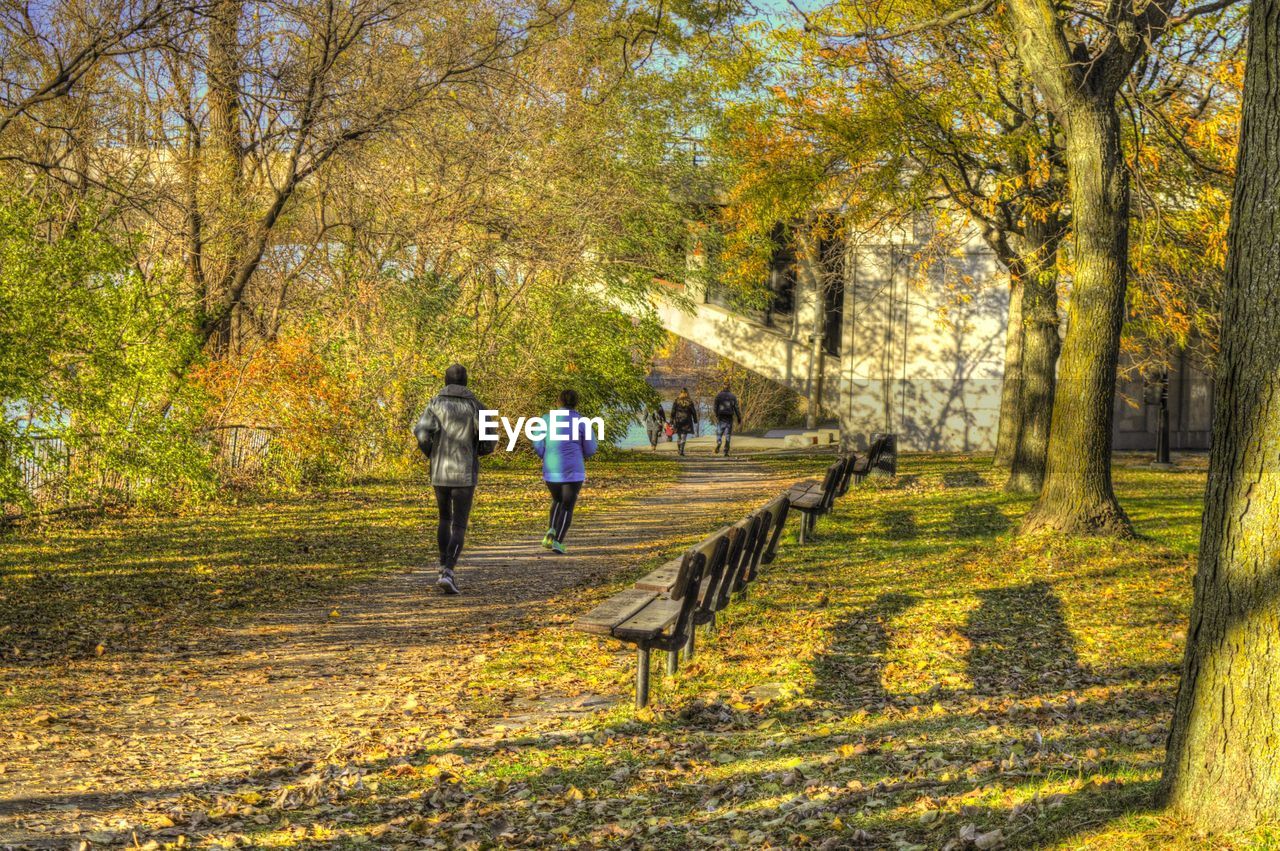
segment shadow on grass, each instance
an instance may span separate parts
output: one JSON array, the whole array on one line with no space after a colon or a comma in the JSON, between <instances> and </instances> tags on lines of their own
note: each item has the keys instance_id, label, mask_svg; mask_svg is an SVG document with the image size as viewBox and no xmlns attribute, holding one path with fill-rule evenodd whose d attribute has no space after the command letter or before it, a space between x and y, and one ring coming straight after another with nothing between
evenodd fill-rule
<instances>
[{"instance_id":1,"label":"shadow on grass","mask_svg":"<svg viewBox=\"0 0 1280 851\"><path fill-rule=\"evenodd\" d=\"M533 755L522 771L461 779L452 771L466 762L508 756L521 744L544 750L548 742L512 742L499 749L418 750L404 758L352 762L319 775L279 777L267 783L281 804L263 830L331 827L323 812L343 809L343 823L388 840L432 839L449 847L547 847L552 837L574 836L582 847L697 847L708 836L734 833L735 845L820 848L987 847L1039 849L1057 846L1120 817L1151 811L1156 781L1093 784L1053 796L1023 795L1020 803L1002 806L979 801L936 811L939 817L926 821L921 817L940 796L968 797L1001 780L997 771L944 782L928 776L904 777L889 758L877 753L856 760L855 781L821 777L817 761L801 761L795 768L762 768L738 758L725 763L691 730L676 730L679 740L662 738L671 731L665 723L610 730L611 753ZM152 799L184 800L195 820L187 827L205 840L257 847L253 829L233 814L212 815L186 794L226 801L262 786L263 776L215 787L175 787ZM348 779L392 768L396 779L382 782L383 803L370 799ZM120 806L121 796L65 796L65 804L88 812ZM78 834L50 835L17 847L62 848ZM814 751L836 750L848 736L815 736L806 743ZM572 757L568 767L539 766L541 760ZM352 847L338 837L311 847ZM133 840L164 834L142 827L132 835ZM421 812L428 819L412 824L403 815ZM527 804L536 801L540 818L530 819ZM971 838L981 835L993 844L975 846ZM761 837L737 836L759 828ZM386 805L387 798L412 806ZM661 818L637 816L660 811Z\"/></svg>"},{"instance_id":2,"label":"shadow on grass","mask_svg":"<svg viewBox=\"0 0 1280 851\"><path fill-rule=\"evenodd\" d=\"M723 702L696 712L682 711L653 722L626 721L589 737L534 734L490 742L423 745L396 756L353 760L333 767L315 799L300 800L274 815L300 826L324 820L315 815L315 802L351 812L350 824L401 831L392 821L398 792L425 789L433 803L421 809L432 817L425 834L448 843L536 844L539 837L574 835L587 846L649 844L659 847L691 847L694 837L758 828L775 847L884 848L911 846L973 848L970 837L1000 830L1000 848L1052 847L1148 806L1155 783L1142 780L1120 783L1090 781L1067 792L1042 798L1038 789L1064 774L1058 753L1115 747L1118 723L1150 710L1132 703L1082 704L1070 725L1035 749L1016 724L1004 726L999 738L975 734L993 722L953 695L939 712L908 716L893 705L882 684L892 621L918 603L915 595L887 592L833 627L833 647L813 661L822 704L783 710L735 710ZM984 590L965 630L974 647L969 663L977 694L1023 695L1073 687L1081 673L1058 599L1046 582ZM466 766L467 779L455 789L429 771L394 771L380 802L345 796L344 772L375 773L395 768L402 760L409 766ZM139 796L141 800L192 793L206 800L238 790L308 783L296 774L166 790ZM856 707L888 710L877 721L834 729L822 720L823 712ZM109 809L121 801L72 795L61 802L87 810ZM1086 774L1123 773L1133 767L1119 754ZM1001 762L1016 744L1031 764L1008 767ZM210 834L239 831L232 816L208 826ZM535 801L545 816L531 823L523 799ZM942 749L947 765L936 769L927 763L934 749ZM657 824L627 814L628 808L644 814L661 811ZM778 733L759 729L768 717L780 722ZM939 815L926 822L920 815L937 807ZM853 741L866 750L845 752Z\"/></svg>"},{"instance_id":3,"label":"shadow on grass","mask_svg":"<svg viewBox=\"0 0 1280 851\"><path fill-rule=\"evenodd\" d=\"M398 792L397 783L428 794L405 805L437 821L423 829L442 843L557 844L698 847L714 836L744 845L762 844L732 832L760 827L774 847L944 847L968 828L1002 831L1001 847L1040 848L1067 842L1121 815L1147 806L1155 783L1140 779L1119 784L1093 781L1046 802L1034 799L1040 787L1067 777L1131 773L1142 762L1122 752L1106 756L1105 765L1067 772L1059 755L1122 747L1126 727L1138 718L1149 727L1169 695L1127 688L1123 702L1095 694L1058 719L1062 726L1046 736L1043 752L1029 744L1026 719L1006 724L1001 711L980 707L986 696L1021 697L1075 689L1090 676L1081 666L1060 602L1047 582L975 590L979 603L961 630L973 647L966 660L975 691L942 696L936 713L914 713L894 703L883 684L893 621L918 603L911 593L882 593L866 607L829 626L831 646L814 659L817 705L736 712L724 703L691 719L682 711L655 722L624 722L596 731L593 744L542 735L521 736L485 746L457 743L413 748L405 757L419 766L443 754L462 758L467 765L466 800L432 804L433 782L424 773L386 782L387 792ZM328 809L352 811L354 824L389 826L393 815L405 822L393 795L376 806L338 798ZM891 550L930 547L910 509L883 513L883 540L918 540ZM961 518L973 537L995 534L1000 509L980 506ZM286 814L297 826L329 824L313 807L296 807ZM1169 666L1113 671L1116 682L1161 677ZM998 762L1015 742L1037 763L1005 769ZM854 707L886 710L832 731L828 714L847 719ZM924 757L939 747L960 772L934 769ZM342 767L377 772L401 759L350 761ZM930 592L925 580L894 574L881 587L915 583L923 595ZM920 813L946 800L938 819L925 823ZM641 825L627 836L607 832L620 822ZM856 742L872 749L850 758L840 750ZM1021 804L1004 806L999 799L1016 791ZM208 797L218 789L191 787L188 791ZM271 786L298 778L252 780ZM781 616L780 608L770 607L765 616Z\"/></svg>"},{"instance_id":4,"label":"shadow on grass","mask_svg":"<svg viewBox=\"0 0 1280 851\"><path fill-rule=\"evenodd\" d=\"M967 502L957 505L951 512L949 531L954 537L990 537L1007 531L1011 526L1011 521L1001 508L993 503L985 502Z\"/></svg>"},{"instance_id":5,"label":"shadow on grass","mask_svg":"<svg viewBox=\"0 0 1280 851\"><path fill-rule=\"evenodd\" d=\"M913 511L904 509L896 509L884 512L881 517L881 536L888 540L901 541L917 539L921 533Z\"/></svg>"},{"instance_id":6,"label":"shadow on grass","mask_svg":"<svg viewBox=\"0 0 1280 851\"><path fill-rule=\"evenodd\" d=\"M962 470L950 472L944 472L941 477L943 486L947 488L984 487L990 484L975 470Z\"/></svg>"},{"instance_id":7,"label":"shadow on grass","mask_svg":"<svg viewBox=\"0 0 1280 851\"><path fill-rule=\"evenodd\" d=\"M1027 696L1077 688L1086 680L1075 650L1075 643L1065 619L1061 602L1047 583L1035 582L1029 584L977 591L981 603L970 615L963 632L972 644L967 663L975 691L981 694Z\"/></svg>"},{"instance_id":8,"label":"shadow on grass","mask_svg":"<svg viewBox=\"0 0 1280 851\"><path fill-rule=\"evenodd\" d=\"M882 679L886 653L889 646L889 622L917 603L917 597L899 593L888 593L880 596L868 607L832 627L833 643L827 651L817 656L813 662L818 682L824 685L824 696L852 705L882 705L890 701L890 696L885 690Z\"/></svg>"}]
</instances>

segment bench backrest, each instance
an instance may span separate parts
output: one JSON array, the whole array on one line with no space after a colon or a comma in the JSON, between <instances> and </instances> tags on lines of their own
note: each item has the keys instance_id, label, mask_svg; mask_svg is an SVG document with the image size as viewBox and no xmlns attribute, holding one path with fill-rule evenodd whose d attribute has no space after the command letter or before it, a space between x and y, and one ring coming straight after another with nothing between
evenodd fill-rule
<instances>
[{"instance_id":1,"label":"bench backrest","mask_svg":"<svg viewBox=\"0 0 1280 851\"><path fill-rule=\"evenodd\" d=\"M677 578L669 593L670 599L681 602L681 607L673 628L671 639L674 646L683 646L692 628L692 617L699 604L703 577L709 577L713 587L720 581L724 567L724 562L729 543L729 527L724 527L688 551L683 558Z\"/></svg>"},{"instance_id":2,"label":"bench backrest","mask_svg":"<svg viewBox=\"0 0 1280 851\"><path fill-rule=\"evenodd\" d=\"M855 453L851 453L844 457L844 464L835 494L837 498L844 496L848 491L857 461L857 457Z\"/></svg>"},{"instance_id":3,"label":"bench backrest","mask_svg":"<svg viewBox=\"0 0 1280 851\"><path fill-rule=\"evenodd\" d=\"M759 530L755 546L745 572L747 584L757 578L760 564L764 561L769 547L774 544L776 535L780 534L781 526L780 520L785 520L785 513L789 504L786 495L781 495L760 508L756 513L759 519Z\"/></svg>"},{"instance_id":4,"label":"bench backrest","mask_svg":"<svg viewBox=\"0 0 1280 851\"><path fill-rule=\"evenodd\" d=\"M887 436L882 434L878 434L873 436L868 448L866 455L859 458L855 456L853 464L852 475L859 481L868 476L884 456Z\"/></svg>"},{"instance_id":5,"label":"bench backrest","mask_svg":"<svg viewBox=\"0 0 1280 851\"><path fill-rule=\"evenodd\" d=\"M834 500L839 482L845 466L845 459L839 459L830 465L824 478L819 506L819 510L824 512L830 508Z\"/></svg>"},{"instance_id":6,"label":"bench backrest","mask_svg":"<svg viewBox=\"0 0 1280 851\"><path fill-rule=\"evenodd\" d=\"M868 466L873 467L879 460L883 452L885 445L885 435L881 434L877 434L873 438L869 446L867 454Z\"/></svg>"},{"instance_id":7,"label":"bench backrest","mask_svg":"<svg viewBox=\"0 0 1280 851\"><path fill-rule=\"evenodd\" d=\"M731 594L741 590L748 581L748 573L761 533L762 522L758 512L754 512L738 522L734 527L738 534L737 544L727 565L723 582L721 584L715 606L717 611L728 606Z\"/></svg>"},{"instance_id":8,"label":"bench backrest","mask_svg":"<svg viewBox=\"0 0 1280 851\"><path fill-rule=\"evenodd\" d=\"M869 467L868 471L878 469L890 476L896 475L896 434L876 434L873 441L873 451L869 451Z\"/></svg>"},{"instance_id":9,"label":"bench backrest","mask_svg":"<svg viewBox=\"0 0 1280 851\"><path fill-rule=\"evenodd\" d=\"M772 519L772 530L766 529L761 534L767 534L768 540L758 561L765 564L771 563L776 556L776 549L782 533L791 503L785 491L764 507L763 511L768 512ZM753 565L749 580L754 580L757 565Z\"/></svg>"},{"instance_id":10,"label":"bench backrest","mask_svg":"<svg viewBox=\"0 0 1280 851\"><path fill-rule=\"evenodd\" d=\"M697 590L700 586L702 579L710 575L713 571L722 570L726 550L729 542L727 538L729 527L724 527L711 535L687 551L683 557L676 579L669 592L670 599L679 601L691 596L697 602Z\"/></svg>"}]
</instances>

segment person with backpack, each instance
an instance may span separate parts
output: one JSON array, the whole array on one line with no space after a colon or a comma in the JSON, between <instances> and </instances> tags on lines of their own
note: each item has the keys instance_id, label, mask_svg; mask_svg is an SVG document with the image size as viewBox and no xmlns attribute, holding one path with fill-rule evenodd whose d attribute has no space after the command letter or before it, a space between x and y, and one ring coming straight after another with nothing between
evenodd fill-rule
<instances>
[{"instance_id":1,"label":"person with backpack","mask_svg":"<svg viewBox=\"0 0 1280 851\"><path fill-rule=\"evenodd\" d=\"M430 461L430 478L438 509L437 541L439 553L439 575L435 585L445 594L459 594L454 572L462 550L477 483L480 457L492 453L497 445L497 438L481 440L479 423L480 403L467 387L468 375L465 366L455 364L446 369L443 389L431 399L413 430L421 450Z\"/></svg>"},{"instance_id":2,"label":"person with backpack","mask_svg":"<svg viewBox=\"0 0 1280 851\"><path fill-rule=\"evenodd\" d=\"M721 390L717 395L713 403L713 409L717 420L716 433L716 446L713 454L719 454L722 439L726 458L729 455L734 419L740 427L742 419L739 403L736 395L732 393L730 384L726 379Z\"/></svg>"},{"instance_id":3,"label":"person with backpack","mask_svg":"<svg viewBox=\"0 0 1280 851\"><path fill-rule=\"evenodd\" d=\"M678 454L682 456L686 454L686 440L698 425L699 419L696 405L691 398L687 388L682 388L671 409L671 423L677 435Z\"/></svg>"},{"instance_id":4,"label":"person with backpack","mask_svg":"<svg viewBox=\"0 0 1280 851\"><path fill-rule=\"evenodd\" d=\"M543 461L543 477L551 497L549 527L542 540L543 546L559 554L567 553L564 542L572 520L573 512L585 478L585 460L596 453L597 443L591 432L590 423L577 412L578 396L575 390L565 389L559 394L558 402L561 408L553 410L547 420L549 428L546 438L533 441L534 450Z\"/></svg>"}]
</instances>

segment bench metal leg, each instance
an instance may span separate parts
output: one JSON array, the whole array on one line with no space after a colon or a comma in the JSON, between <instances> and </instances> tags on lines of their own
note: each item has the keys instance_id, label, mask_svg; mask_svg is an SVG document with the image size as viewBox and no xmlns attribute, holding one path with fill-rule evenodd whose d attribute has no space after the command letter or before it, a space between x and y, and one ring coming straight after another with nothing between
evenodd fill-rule
<instances>
[{"instance_id":1,"label":"bench metal leg","mask_svg":"<svg viewBox=\"0 0 1280 851\"><path fill-rule=\"evenodd\" d=\"M637 650L636 700L636 709L642 709L647 706L649 698L650 650L646 646Z\"/></svg>"},{"instance_id":2,"label":"bench metal leg","mask_svg":"<svg viewBox=\"0 0 1280 851\"><path fill-rule=\"evenodd\" d=\"M672 676L678 673L679 661L679 649L674 649L667 652L667 675ZM692 635L692 628L689 633Z\"/></svg>"},{"instance_id":3,"label":"bench metal leg","mask_svg":"<svg viewBox=\"0 0 1280 851\"><path fill-rule=\"evenodd\" d=\"M808 525L808 513L801 513L798 541L800 545L806 544L806 533Z\"/></svg>"},{"instance_id":4,"label":"bench metal leg","mask_svg":"<svg viewBox=\"0 0 1280 851\"><path fill-rule=\"evenodd\" d=\"M695 629L691 627L689 633L684 649L685 657L686 662L693 659L695 654Z\"/></svg>"}]
</instances>

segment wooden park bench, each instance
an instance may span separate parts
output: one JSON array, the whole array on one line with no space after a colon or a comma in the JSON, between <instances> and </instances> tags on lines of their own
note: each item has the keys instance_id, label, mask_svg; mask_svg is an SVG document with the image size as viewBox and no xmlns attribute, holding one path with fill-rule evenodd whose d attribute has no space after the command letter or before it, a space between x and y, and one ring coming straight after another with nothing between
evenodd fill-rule
<instances>
[{"instance_id":1,"label":"wooden park bench","mask_svg":"<svg viewBox=\"0 0 1280 851\"><path fill-rule=\"evenodd\" d=\"M758 537L765 539L759 542L762 548L751 551L753 557L746 576L735 581L734 593L743 591L746 585L756 578L759 565L771 563L776 555L776 550L785 522L789 504L786 494L781 494L765 506L734 526L723 530L731 534L757 515L768 514L768 519L760 524ZM676 559L666 563L635 582L636 588L669 596L681 566L682 560ZM725 560L730 562L732 555L727 551ZM730 541L731 548L734 542Z\"/></svg>"},{"instance_id":2,"label":"wooden park bench","mask_svg":"<svg viewBox=\"0 0 1280 851\"><path fill-rule=\"evenodd\" d=\"M699 603L693 614L693 626L690 630L684 650L686 660L693 658L695 650L695 635L697 626L705 626L711 631L715 630L717 613L727 608L734 595L745 596L750 585L757 578L760 564L773 560L773 552L785 523L789 503L785 493L741 520L730 529L730 546L726 553L725 566L719 582L714 584L705 576L700 590Z\"/></svg>"},{"instance_id":3,"label":"wooden park bench","mask_svg":"<svg viewBox=\"0 0 1280 851\"><path fill-rule=\"evenodd\" d=\"M643 708L648 704L650 655L653 648L667 651L668 673L675 673L678 666L678 651L686 645L704 576L714 582L719 582L730 543L730 527L724 527L687 552L679 559L662 567L671 573L670 584L665 593L648 585L619 592L576 621L575 628L590 633L609 636L637 646L636 707Z\"/></svg>"},{"instance_id":4,"label":"wooden park bench","mask_svg":"<svg viewBox=\"0 0 1280 851\"><path fill-rule=\"evenodd\" d=\"M803 514L798 541L803 545L814 530L817 518L834 510L835 500L845 495L852 483L859 483L868 476L876 472L892 475L896 473L896 437L892 434L881 434L874 437L865 455L860 456L852 454L838 459L828 469L826 476L822 480L815 479L797 483L788 491L791 507Z\"/></svg>"},{"instance_id":5,"label":"wooden park bench","mask_svg":"<svg viewBox=\"0 0 1280 851\"><path fill-rule=\"evenodd\" d=\"M620 592L577 620L574 627L585 632L608 636L637 646L636 707L643 708L648 702L651 649L666 650L668 674L677 673L681 648L692 657L694 627L714 622L715 613L726 607L734 593L741 593L756 578L760 564L772 562L786 517L788 504L786 495L781 495L733 526L722 528L677 559L667 562L636 582L633 588Z\"/></svg>"},{"instance_id":6,"label":"wooden park bench","mask_svg":"<svg viewBox=\"0 0 1280 851\"><path fill-rule=\"evenodd\" d=\"M893 477L896 473L896 436L892 434L879 434L874 436L866 454L855 461L846 477L844 488L837 496L842 496L848 487L850 478L856 483L877 472Z\"/></svg>"},{"instance_id":7,"label":"wooden park bench","mask_svg":"<svg viewBox=\"0 0 1280 851\"><path fill-rule=\"evenodd\" d=\"M829 466L823 479L800 482L792 486L787 495L790 507L801 514L798 542L804 544L816 525L817 518L830 510L845 473L855 462L856 456L839 458Z\"/></svg>"}]
</instances>

